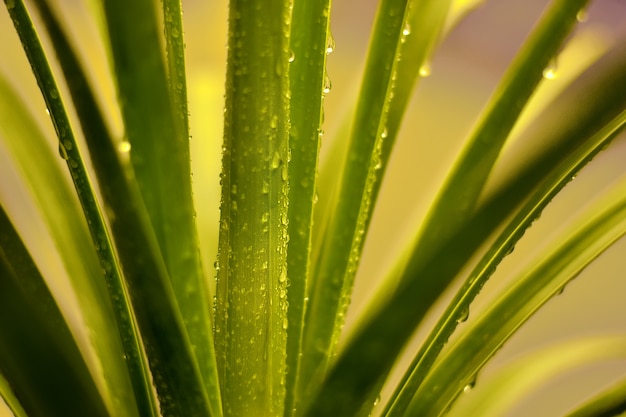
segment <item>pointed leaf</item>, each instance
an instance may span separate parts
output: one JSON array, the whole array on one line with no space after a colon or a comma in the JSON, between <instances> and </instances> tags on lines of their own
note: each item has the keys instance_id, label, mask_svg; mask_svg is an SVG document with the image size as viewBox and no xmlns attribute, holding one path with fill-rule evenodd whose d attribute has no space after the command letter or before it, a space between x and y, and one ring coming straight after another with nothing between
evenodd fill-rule
<instances>
[{"instance_id":1,"label":"pointed leaf","mask_svg":"<svg viewBox=\"0 0 626 417\"><path fill-rule=\"evenodd\" d=\"M61 313L38 270L4 210L0 205L0 373L7 379L16 397L29 416L109 416L108 411Z\"/></svg>"}]
</instances>

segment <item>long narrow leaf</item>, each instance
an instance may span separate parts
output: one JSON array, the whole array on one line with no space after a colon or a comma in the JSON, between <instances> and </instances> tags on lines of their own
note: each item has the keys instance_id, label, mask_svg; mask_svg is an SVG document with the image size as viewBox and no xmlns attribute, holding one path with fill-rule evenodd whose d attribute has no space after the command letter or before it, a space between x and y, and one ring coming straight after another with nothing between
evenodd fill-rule
<instances>
[{"instance_id":1,"label":"long narrow leaf","mask_svg":"<svg viewBox=\"0 0 626 417\"><path fill-rule=\"evenodd\" d=\"M626 411L626 379L623 379L604 390L599 394L584 403L578 407L572 412L566 415L568 417L608 417L615 416Z\"/></svg>"},{"instance_id":2,"label":"long narrow leaf","mask_svg":"<svg viewBox=\"0 0 626 417\"><path fill-rule=\"evenodd\" d=\"M26 412L15 395L9 383L1 373L0 376L0 398L5 404L8 409L13 415L13 417L28 417Z\"/></svg>"},{"instance_id":3,"label":"long narrow leaf","mask_svg":"<svg viewBox=\"0 0 626 417\"><path fill-rule=\"evenodd\" d=\"M155 2L150 0L128 1L104 1L104 7L119 96L130 158L146 209L168 272L181 316L214 413L220 414L219 389L217 382L211 318L211 301L200 258L191 187L190 157L186 97L186 89L180 0L164 0L163 8L169 77L163 64L163 54L160 46L158 18Z\"/></svg>"},{"instance_id":4,"label":"long narrow leaf","mask_svg":"<svg viewBox=\"0 0 626 417\"><path fill-rule=\"evenodd\" d=\"M108 136L104 123L82 74L74 60L65 63L74 65L68 77L77 82L70 82L77 110L82 111L82 126L96 172L100 179L101 191L108 208L112 231L136 317L139 325L163 412L190 415L210 415L208 400L176 304L170 282L138 190L133 188L132 171L122 163L125 153L120 154ZM19 22L16 26L49 109L60 139L60 149L67 161L94 240L98 245L101 265L110 284L111 297L118 314L123 340L128 346L137 343L137 339L128 341L125 337L135 337L126 303L125 287L118 280L118 264L113 256L105 228L76 143L54 81L42 50L21 2L16 2L9 10L14 20ZM140 351L132 349L130 359L136 364L141 364ZM143 384L144 398L150 398L151 392L146 379ZM148 400L145 406L149 411L154 403ZM140 381L134 387L141 390Z\"/></svg>"},{"instance_id":5,"label":"long narrow leaf","mask_svg":"<svg viewBox=\"0 0 626 417\"><path fill-rule=\"evenodd\" d=\"M543 77L543 71L558 52L566 37L577 22L576 15L586 4L588 0L554 0L546 11L518 54L512 62L467 142L461 155L455 164L431 207L418 235L414 239L412 252L407 269L411 270L427 260L432 253L464 223L473 211L490 172L509 134L531 95Z\"/></svg>"},{"instance_id":6,"label":"long narrow leaf","mask_svg":"<svg viewBox=\"0 0 626 417\"><path fill-rule=\"evenodd\" d=\"M108 411L61 313L38 270L4 210L0 205L0 372L7 379L16 397L29 416L109 416Z\"/></svg>"},{"instance_id":7,"label":"long narrow leaf","mask_svg":"<svg viewBox=\"0 0 626 417\"><path fill-rule=\"evenodd\" d=\"M589 220L582 226L578 226L575 232L568 230L558 239L554 249L543 257L532 269L515 280L515 285L490 306L491 307L467 328L434 366L414 396L407 410L409 415L440 415L472 379L486 362L509 337L542 305L614 242L626 233L626 180L607 197L580 217Z\"/></svg>"},{"instance_id":8,"label":"long narrow leaf","mask_svg":"<svg viewBox=\"0 0 626 417\"><path fill-rule=\"evenodd\" d=\"M408 5L408 0L386 0L381 2L377 14L372 43L366 66L366 73L360 95L362 100L356 113L346 163L341 176L341 183L335 195L335 205L328 221L322 244L316 245L321 251L315 258L312 271L312 279L305 319L305 331L303 337L303 355L306 359L300 368L298 392L310 394L322 380L336 346L348 301L347 292L352 286L352 280L355 270L348 271L351 257L358 256L362 243L364 230L357 231L359 211L367 187L375 178L374 165L370 166L380 128L379 121L390 90L392 71ZM370 206L371 201L363 203ZM357 262L351 262L355 268Z\"/></svg>"},{"instance_id":9,"label":"long narrow leaf","mask_svg":"<svg viewBox=\"0 0 626 417\"><path fill-rule=\"evenodd\" d=\"M37 124L24 103L6 80L0 74L0 130L8 149L19 166L52 236L69 276L75 291L79 294L80 309L86 324L92 331L91 340L103 370L107 389L117 404L115 413L122 415L126 412L130 415L135 415L137 411L126 364L121 358L131 352L122 350L120 335L116 325L101 268L85 224L77 219L81 219L82 214L57 162L58 154L50 151L43 133L37 128Z\"/></svg>"},{"instance_id":10,"label":"long narrow leaf","mask_svg":"<svg viewBox=\"0 0 626 417\"><path fill-rule=\"evenodd\" d=\"M388 406L387 413L391 415L401 415L437 356L462 317L466 316L472 301L489 278L499 263L521 237L526 229L540 214L543 209L563 186L585 162L586 157L582 157L579 165L559 171L555 171L533 195L502 232L470 274L465 282L417 353L403 381L399 385ZM557 98L523 136L522 141L530 136L544 143L557 143L563 140L556 132L572 132L568 135L578 135L582 138L591 130L589 126L595 126L596 130L617 113L617 117L607 124L606 137L597 136L598 140L585 151L591 154L606 145L610 136L622 129L626 119L624 115L619 113L626 105L626 101L620 97L617 87L626 81L622 75L626 66L626 49L618 46L584 74L569 91ZM579 103L597 102L603 104L590 108ZM544 129L548 126L555 126L555 129ZM562 117L569 113L571 117ZM540 126L540 130L533 127Z\"/></svg>"},{"instance_id":11,"label":"long narrow leaf","mask_svg":"<svg viewBox=\"0 0 626 417\"><path fill-rule=\"evenodd\" d=\"M153 414L157 404L150 400L152 393L148 376L144 368L136 330L131 317L130 308L110 241L99 209L96 203L96 197L83 163L72 129L70 125L54 79L27 11L21 1L15 1L8 9L47 105L59 139L59 153L65 159L91 233L91 237L98 254L100 265L112 302L134 392L140 410L148 415ZM54 229L63 236L64 232L56 228L65 225L69 219L50 219L58 223ZM56 199L67 197L65 191L57 190ZM54 181L56 175L51 172L39 172L52 175L45 181ZM43 161L42 170L52 165ZM84 81L72 87L85 87ZM30 139L37 141L36 131ZM116 366L113 362L109 366L112 371ZM87 297L83 302L89 302L91 298ZM99 275L90 275L95 280ZM125 389L125 383L118 388ZM32 145L42 145L42 141ZM94 287L103 284L93 283ZM100 314L106 314L106 308ZM62 201L56 204L64 205ZM44 158L43 153L38 156ZM78 252L70 255L76 256Z\"/></svg>"},{"instance_id":12,"label":"long narrow leaf","mask_svg":"<svg viewBox=\"0 0 626 417\"><path fill-rule=\"evenodd\" d=\"M586 147L594 148L595 152L587 153L587 161L598 151L597 142L600 137L606 143L602 134L590 141L586 135L589 129L597 125L596 120L584 120L580 128L582 135L565 135L560 145L546 151L512 179L486 202L454 236L444 243L424 265L406 272L409 278L380 310L375 316L369 319L350 341L326 380L308 415L315 416L332 415L338 411L347 416L360 406L360 398L366 395L386 377L397 355L436 298L454 278L473 254L488 237L530 194L556 166L569 159L571 153L587 151ZM612 104L624 98L614 91ZM426 286L422 280L426 277L431 277Z\"/></svg>"},{"instance_id":13,"label":"long narrow leaf","mask_svg":"<svg viewBox=\"0 0 626 417\"><path fill-rule=\"evenodd\" d=\"M289 164L289 242L287 256L287 265L289 280L288 302L287 367L285 414L291 417L296 412L303 393L296 390L303 385L298 379L300 362L309 358L300 354L302 350L302 340L309 280L313 213L316 198L318 157L320 144L323 110L323 93L325 81L325 67L328 50L327 46L332 36L329 31L330 0L294 1L292 15L290 49L290 80L291 102L308 104L290 106L290 135L289 142L291 157Z\"/></svg>"},{"instance_id":14,"label":"long narrow leaf","mask_svg":"<svg viewBox=\"0 0 626 417\"><path fill-rule=\"evenodd\" d=\"M522 358L500 372L492 379L485 381L485 386L476 390L459 402L459 406L452 409L450 415L461 417L473 415L479 415L487 417L501 416L515 404L546 382L564 372L579 367L613 359L622 361L626 360L626 337L621 336L605 336L566 342L545 349ZM596 417L611 417L617 414L590 414ZM540 411L533 408L534 413Z\"/></svg>"},{"instance_id":15,"label":"long narrow leaf","mask_svg":"<svg viewBox=\"0 0 626 417\"><path fill-rule=\"evenodd\" d=\"M266 2L262 6L243 0L237 0L230 3L227 78L222 180L222 196L218 261L216 313L216 347L225 416L281 416L284 411L287 330L288 326L287 301L288 274L286 257L288 237L289 87L289 38L290 2L281 0Z\"/></svg>"}]
</instances>

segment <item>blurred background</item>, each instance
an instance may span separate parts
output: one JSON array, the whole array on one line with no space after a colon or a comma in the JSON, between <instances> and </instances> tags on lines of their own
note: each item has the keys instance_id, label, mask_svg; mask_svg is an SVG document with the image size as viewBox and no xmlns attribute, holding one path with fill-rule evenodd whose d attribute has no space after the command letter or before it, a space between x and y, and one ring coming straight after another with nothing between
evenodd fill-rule
<instances>
[{"instance_id":1,"label":"blurred background","mask_svg":"<svg viewBox=\"0 0 626 417\"><path fill-rule=\"evenodd\" d=\"M386 173L357 278L353 302L349 312L347 330L367 304L377 286L419 224L474 123L508 65L548 2L544 0L491 0L477 7L445 38L430 62L430 74L419 82ZM214 274L220 194L219 187L227 25L227 1L183 0L190 109L193 178L203 258L210 277ZM481 382L525 354L561 341L592 335L626 333L625 270L626 240L622 239L588 268L559 295L552 300L515 335L479 374L474 391L480 390ZM471 308L470 318L490 301L490 294L504 286L528 258L540 253L546 242L593 197L626 173L626 139L624 135L593 161L558 196L504 261ZM332 11L331 28L336 46L327 63L332 87L325 100L325 120L321 169L334 139L343 139L340 132L357 92L378 1L366 0L335 0ZM541 111L541 94L548 96L562 87L581 69L614 43L626 40L626 0L596 0L582 18L574 38L559 57L554 80L544 80L533 111ZM55 277L56 292L70 306L75 303L63 277L63 269L28 197L21 188L17 170L0 145L0 194L29 245L37 248L36 262ZM575 370L533 393L507 416L552 416L562 414L571 401L626 374L626 362L608 362L592 369ZM116 134L122 134L103 48L97 41L100 22L89 13L89 2L63 0L57 9L65 16L93 80L101 89L101 100ZM0 7L0 70L16 83L33 108L54 149L57 143L40 96L5 9ZM494 175L494 184L509 164L514 164L523 145L511 145ZM415 347L446 303L442 299L415 336ZM328 197L319 190L320 200Z\"/></svg>"}]
</instances>

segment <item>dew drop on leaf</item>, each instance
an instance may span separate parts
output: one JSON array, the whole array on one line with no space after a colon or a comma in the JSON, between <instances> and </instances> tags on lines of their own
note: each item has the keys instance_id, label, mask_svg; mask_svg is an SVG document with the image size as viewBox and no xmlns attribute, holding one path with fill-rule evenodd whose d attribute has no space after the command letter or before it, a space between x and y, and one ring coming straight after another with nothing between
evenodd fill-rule
<instances>
[{"instance_id":1,"label":"dew drop on leaf","mask_svg":"<svg viewBox=\"0 0 626 417\"><path fill-rule=\"evenodd\" d=\"M431 67L429 63L425 63L420 67L419 71L419 75L424 78L428 77L431 75L432 71Z\"/></svg>"},{"instance_id":2,"label":"dew drop on leaf","mask_svg":"<svg viewBox=\"0 0 626 417\"><path fill-rule=\"evenodd\" d=\"M462 311L461 312L457 318L457 323L462 323L466 321L469 317L469 308L467 308Z\"/></svg>"},{"instance_id":3,"label":"dew drop on leaf","mask_svg":"<svg viewBox=\"0 0 626 417\"><path fill-rule=\"evenodd\" d=\"M333 37L331 32L329 32L327 41L326 52L327 55L331 54L334 51L335 47L335 42L334 37Z\"/></svg>"},{"instance_id":4,"label":"dew drop on leaf","mask_svg":"<svg viewBox=\"0 0 626 417\"><path fill-rule=\"evenodd\" d=\"M118 146L118 151L123 154L125 154L129 153L131 149L131 145L130 142L126 141L122 141Z\"/></svg>"},{"instance_id":5,"label":"dew drop on leaf","mask_svg":"<svg viewBox=\"0 0 626 417\"><path fill-rule=\"evenodd\" d=\"M463 389L463 392L467 393L473 389L476 383L476 379L475 377L467 383Z\"/></svg>"},{"instance_id":6,"label":"dew drop on leaf","mask_svg":"<svg viewBox=\"0 0 626 417\"><path fill-rule=\"evenodd\" d=\"M272 159L271 164L272 169L276 169L280 166L281 162L281 160L280 156L278 152L275 152Z\"/></svg>"},{"instance_id":7,"label":"dew drop on leaf","mask_svg":"<svg viewBox=\"0 0 626 417\"><path fill-rule=\"evenodd\" d=\"M289 58L288 57L288 62L290 63L294 62L295 58L295 53L292 51L290 51Z\"/></svg>"},{"instance_id":8,"label":"dew drop on leaf","mask_svg":"<svg viewBox=\"0 0 626 417\"><path fill-rule=\"evenodd\" d=\"M324 79L323 94L325 95L329 93L332 87L331 79L330 78L328 74L326 72Z\"/></svg>"},{"instance_id":9,"label":"dew drop on leaf","mask_svg":"<svg viewBox=\"0 0 626 417\"><path fill-rule=\"evenodd\" d=\"M558 77L557 70L557 66L556 59L552 59L548 65L543 71L543 75L544 79L550 80L554 80Z\"/></svg>"},{"instance_id":10,"label":"dew drop on leaf","mask_svg":"<svg viewBox=\"0 0 626 417\"><path fill-rule=\"evenodd\" d=\"M65 160L69 159L68 158L67 151L64 145L60 142L59 141L59 146L58 148L60 157Z\"/></svg>"}]
</instances>

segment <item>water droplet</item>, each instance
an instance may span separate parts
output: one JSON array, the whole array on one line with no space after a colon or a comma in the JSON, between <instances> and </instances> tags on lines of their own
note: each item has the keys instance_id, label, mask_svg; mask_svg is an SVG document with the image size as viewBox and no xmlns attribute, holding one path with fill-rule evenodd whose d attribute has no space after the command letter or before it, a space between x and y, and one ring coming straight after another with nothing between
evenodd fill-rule
<instances>
[{"instance_id":1,"label":"water droplet","mask_svg":"<svg viewBox=\"0 0 626 417\"><path fill-rule=\"evenodd\" d=\"M285 331L288 327L288 322L287 318L283 318L282 327Z\"/></svg>"},{"instance_id":2,"label":"water droplet","mask_svg":"<svg viewBox=\"0 0 626 417\"><path fill-rule=\"evenodd\" d=\"M63 144L64 143L59 142L59 149L58 147L59 154L62 159L67 160L68 158L67 151Z\"/></svg>"},{"instance_id":3,"label":"water droplet","mask_svg":"<svg viewBox=\"0 0 626 417\"><path fill-rule=\"evenodd\" d=\"M272 159L271 164L272 169L277 169L280 165L282 161L278 152L275 152Z\"/></svg>"},{"instance_id":4,"label":"water droplet","mask_svg":"<svg viewBox=\"0 0 626 417\"><path fill-rule=\"evenodd\" d=\"M234 183L231 187L231 194L237 194L237 185L235 184Z\"/></svg>"},{"instance_id":5,"label":"water droplet","mask_svg":"<svg viewBox=\"0 0 626 417\"><path fill-rule=\"evenodd\" d=\"M382 160L379 158L377 161L376 165L374 167L375 170L377 170L381 169L383 164L382 165Z\"/></svg>"},{"instance_id":6,"label":"water droplet","mask_svg":"<svg viewBox=\"0 0 626 417\"><path fill-rule=\"evenodd\" d=\"M331 32L328 33L328 34L326 50L327 55L331 54L334 50L335 48L335 41L333 36Z\"/></svg>"},{"instance_id":7,"label":"water droplet","mask_svg":"<svg viewBox=\"0 0 626 417\"><path fill-rule=\"evenodd\" d=\"M329 93L332 87L332 85L331 80L328 74L329 73L326 73L324 78L323 93L325 95Z\"/></svg>"},{"instance_id":8,"label":"water droplet","mask_svg":"<svg viewBox=\"0 0 626 417\"><path fill-rule=\"evenodd\" d=\"M556 59L552 59L548 65L543 71L543 77L548 80L553 80L557 78L558 77L557 70L557 66Z\"/></svg>"},{"instance_id":9,"label":"water droplet","mask_svg":"<svg viewBox=\"0 0 626 417\"><path fill-rule=\"evenodd\" d=\"M286 268L283 267L281 270L279 277L279 281L280 283L284 283L286 281L287 277L287 273Z\"/></svg>"},{"instance_id":10,"label":"water droplet","mask_svg":"<svg viewBox=\"0 0 626 417\"><path fill-rule=\"evenodd\" d=\"M381 138L387 138L388 134L388 131L386 127L384 127L383 131L381 133Z\"/></svg>"},{"instance_id":11,"label":"water droplet","mask_svg":"<svg viewBox=\"0 0 626 417\"><path fill-rule=\"evenodd\" d=\"M68 151L73 149L73 145L71 141L69 140L65 140L64 139L63 144L66 150L68 150Z\"/></svg>"},{"instance_id":12,"label":"water droplet","mask_svg":"<svg viewBox=\"0 0 626 417\"><path fill-rule=\"evenodd\" d=\"M58 91L55 89L51 89L49 92L50 97L53 99L58 99L59 97Z\"/></svg>"},{"instance_id":13,"label":"water droplet","mask_svg":"<svg viewBox=\"0 0 626 417\"><path fill-rule=\"evenodd\" d=\"M419 71L419 75L424 78L428 77L431 75L432 71L431 67L429 63L425 63L420 67Z\"/></svg>"},{"instance_id":14,"label":"water droplet","mask_svg":"<svg viewBox=\"0 0 626 417\"><path fill-rule=\"evenodd\" d=\"M409 23L406 23L403 29L402 34L403 36L407 36L410 35L411 31L411 28Z\"/></svg>"},{"instance_id":15,"label":"water droplet","mask_svg":"<svg viewBox=\"0 0 626 417\"><path fill-rule=\"evenodd\" d=\"M171 31L171 34L172 38L178 38L180 35L180 33L178 29L179 28L173 27Z\"/></svg>"},{"instance_id":16,"label":"water droplet","mask_svg":"<svg viewBox=\"0 0 626 417\"><path fill-rule=\"evenodd\" d=\"M122 141L118 146L118 151L123 154L129 153L131 149L131 145L130 142L126 141Z\"/></svg>"},{"instance_id":17,"label":"water droplet","mask_svg":"<svg viewBox=\"0 0 626 417\"><path fill-rule=\"evenodd\" d=\"M508 247L506 252L505 252L504 256L507 256L513 253L515 248L515 245L513 244Z\"/></svg>"},{"instance_id":18,"label":"water droplet","mask_svg":"<svg viewBox=\"0 0 626 417\"><path fill-rule=\"evenodd\" d=\"M267 180L263 180L262 187L262 193L264 194L268 194L270 190L269 182Z\"/></svg>"},{"instance_id":19,"label":"water droplet","mask_svg":"<svg viewBox=\"0 0 626 417\"><path fill-rule=\"evenodd\" d=\"M295 58L295 53L292 51L290 51L290 56L289 54L288 62L290 63L294 62Z\"/></svg>"},{"instance_id":20,"label":"water droplet","mask_svg":"<svg viewBox=\"0 0 626 417\"><path fill-rule=\"evenodd\" d=\"M474 376L465 386L463 389L463 392L467 393L473 389L476 383L476 379Z\"/></svg>"},{"instance_id":21,"label":"water droplet","mask_svg":"<svg viewBox=\"0 0 626 417\"><path fill-rule=\"evenodd\" d=\"M566 285L564 285L560 287L555 294L557 296L563 294Z\"/></svg>"},{"instance_id":22,"label":"water droplet","mask_svg":"<svg viewBox=\"0 0 626 417\"><path fill-rule=\"evenodd\" d=\"M269 214L270 213L266 212L262 214L261 219L262 223L267 223L269 220Z\"/></svg>"},{"instance_id":23,"label":"water droplet","mask_svg":"<svg viewBox=\"0 0 626 417\"><path fill-rule=\"evenodd\" d=\"M457 318L457 323L462 323L466 321L469 317L469 308L465 308L467 309L462 310Z\"/></svg>"},{"instance_id":24,"label":"water droplet","mask_svg":"<svg viewBox=\"0 0 626 417\"><path fill-rule=\"evenodd\" d=\"M588 8L586 7L584 7L577 13L576 18L579 23L583 23L588 21L589 17Z\"/></svg>"}]
</instances>

